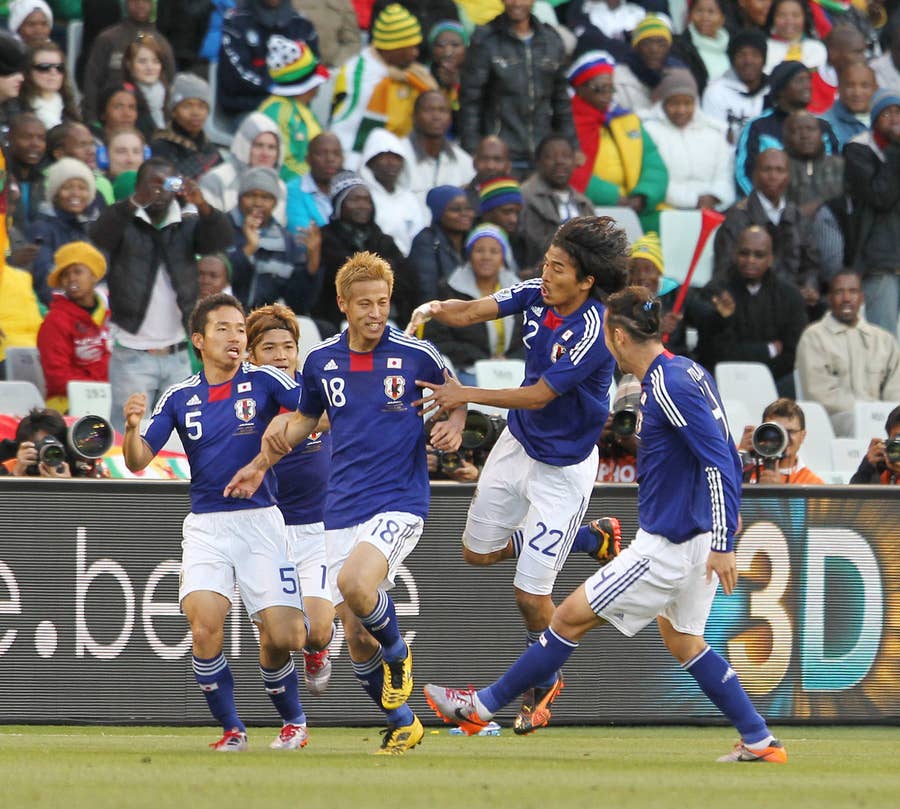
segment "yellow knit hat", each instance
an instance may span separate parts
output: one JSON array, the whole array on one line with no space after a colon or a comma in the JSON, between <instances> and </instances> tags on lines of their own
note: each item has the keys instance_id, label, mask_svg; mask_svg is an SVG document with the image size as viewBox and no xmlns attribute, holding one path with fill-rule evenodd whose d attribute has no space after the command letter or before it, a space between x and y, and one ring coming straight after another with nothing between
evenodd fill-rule
<instances>
[{"instance_id":1,"label":"yellow knit hat","mask_svg":"<svg viewBox=\"0 0 900 809\"><path fill-rule=\"evenodd\" d=\"M630 254L632 258L641 258L650 261L656 268L660 274L664 274L664 265L659 235L655 232L650 231L632 244Z\"/></svg>"},{"instance_id":2,"label":"yellow knit hat","mask_svg":"<svg viewBox=\"0 0 900 809\"><path fill-rule=\"evenodd\" d=\"M372 32L372 44L376 49L392 51L419 45L423 39L420 22L407 9L397 3L392 3L382 10L375 22Z\"/></svg>"},{"instance_id":3,"label":"yellow knit hat","mask_svg":"<svg viewBox=\"0 0 900 809\"><path fill-rule=\"evenodd\" d=\"M48 277L47 281L49 288L59 288L60 277L65 269L75 264L82 264L88 267L98 281L106 275L107 263L102 253L90 243L82 241L76 241L65 244L54 253L54 268Z\"/></svg>"},{"instance_id":4,"label":"yellow knit hat","mask_svg":"<svg viewBox=\"0 0 900 809\"><path fill-rule=\"evenodd\" d=\"M632 33L631 43L632 47L636 46L642 40L653 37L661 37L671 43L673 38L671 26L665 17L659 15L654 13L648 13L636 26Z\"/></svg>"}]
</instances>

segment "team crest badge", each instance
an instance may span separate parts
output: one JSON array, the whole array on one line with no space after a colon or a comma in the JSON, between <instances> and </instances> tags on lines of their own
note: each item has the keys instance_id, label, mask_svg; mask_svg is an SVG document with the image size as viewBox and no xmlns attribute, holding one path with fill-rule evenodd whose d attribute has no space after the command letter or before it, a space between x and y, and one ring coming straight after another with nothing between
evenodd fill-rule
<instances>
[{"instance_id":1,"label":"team crest badge","mask_svg":"<svg viewBox=\"0 0 900 809\"><path fill-rule=\"evenodd\" d=\"M252 421L256 414L256 404L254 399L250 398L242 398L235 401L234 408L237 418L246 423Z\"/></svg>"},{"instance_id":2,"label":"team crest badge","mask_svg":"<svg viewBox=\"0 0 900 809\"><path fill-rule=\"evenodd\" d=\"M397 375L392 375L384 378L384 392L392 400L399 400L403 395L405 391L405 377Z\"/></svg>"},{"instance_id":3,"label":"team crest badge","mask_svg":"<svg viewBox=\"0 0 900 809\"><path fill-rule=\"evenodd\" d=\"M557 361L566 353L566 348L562 345L555 342L551 350L551 361L555 363Z\"/></svg>"}]
</instances>

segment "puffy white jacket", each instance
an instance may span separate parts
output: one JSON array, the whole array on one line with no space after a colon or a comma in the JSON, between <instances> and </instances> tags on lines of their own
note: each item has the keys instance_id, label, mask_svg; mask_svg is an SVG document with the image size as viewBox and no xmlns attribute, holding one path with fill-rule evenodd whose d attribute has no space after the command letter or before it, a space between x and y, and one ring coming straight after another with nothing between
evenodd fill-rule
<instances>
[{"instance_id":1,"label":"puffy white jacket","mask_svg":"<svg viewBox=\"0 0 900 809\"><path fill-rule=\"evenodd\" d=\"M718 208L724 211L735 199L733 172L733 149L727 142L725 125L706 117L697 108L691 122L685 128L677 128L668 119L658 103L652 113L643 120L644 126L656 145L669 173L669 182L664 203L678 209L696 209L699 196L707 194L717 197L720 201Z\"/></svg>"}]
</instances>

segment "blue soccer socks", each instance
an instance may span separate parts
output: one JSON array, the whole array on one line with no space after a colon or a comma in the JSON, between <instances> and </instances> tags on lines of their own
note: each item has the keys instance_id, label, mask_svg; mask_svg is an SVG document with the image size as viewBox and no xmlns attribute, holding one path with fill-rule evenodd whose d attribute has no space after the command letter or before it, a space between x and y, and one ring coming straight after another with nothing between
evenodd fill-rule
<instances>
[{"instance_id":1,"label":"blue soccer socks","mask_svg":"<svg viewBox=\"0 0 900 809\"><path fill-rule=\"evenodd\" d=\"M407 655L407 648L400 632L394 602L384 590L379 590L376 606L369 614L359 618L362 624L382 646L384 661L391 662L402 659Z\"/></svg>"},{"instance_id":2,"label":"blue soccer socks","mask_svg":"<svg viewBox=\"0 0 900 809\"><path fill-rule=\"evenodd\" d=\"M765 721L755 708L744 690L736 673L729 663L708 645L705 650L683 665L684 669L693 676L702 690L739 732L744 743L751 747L771 737Z\"/></svg>"},{"instance_id":3,"label":"blue soccer socks","mask_svg":"<svg viewBox=\"0 0 900 809\"><path fill-rule=\"evenodd\" d=\"M297 674L292 656L289 656L285 665L278 669L270 669L260 666L260 671L266 691L284 723L298 725L305 724L307 719L299 697L299 690Z\"/></svg>"},{"instance_id":4,"label":"blue soccer socks","mask_svg":"<svg viewBox=\"0 0 900 809\"><path fill-rule=\"evenodd\" d=\"M202 691L212 714L221 724L225 731L236 729L244 733L246 729L238 716L234 696L234 679L223 653L213 658L203 659L192 655L192 665L196 680Z\"/></svg>"}]
</instances>

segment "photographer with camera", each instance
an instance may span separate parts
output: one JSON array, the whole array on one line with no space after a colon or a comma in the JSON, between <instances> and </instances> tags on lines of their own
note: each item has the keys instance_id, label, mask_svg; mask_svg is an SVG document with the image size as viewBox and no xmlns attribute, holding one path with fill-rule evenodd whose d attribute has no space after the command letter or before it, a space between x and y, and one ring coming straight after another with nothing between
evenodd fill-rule
<instances>
[{"instance_id":1,"label":"photographer with camera","mask_svg":"<svg viewBox=\"0 0 900 809\"><path fill-rule=\"evenodd\" d=\"M103 478L108 476L101 459L113 444L113 431L111 425L101 417L87 416L77 420L69 428L60 413L50 408L40 409L34 408L18 423L15 436L17 448L15 458L5 462L4 467L11 476L24 477L70 478L74 477Z\"/></svg>"},{"instance_id":2,"label":"photographer with camera","mask_svg":"<svg viewBox=\"0 0 900 809\"><path fill-rule=\"evenodd\" d=\"M850 480L850 484L900 485L900 404L889 413L885 426L887 440L876 438L871 439L867 454L862 460L857 470Z\"/></svg>"},{"instance_id":3,"label":"photographer with camera","mask_svg":"<svg viewBox=\"0 0 900 809\"><path fill-rule=\"evenodd\" d=\"M637 423L637 416L640 406L641 384L633 375L627 374L620 379L610 414L605 424L598 443L599 455L599 463L597 481L616 483L637 483L637 441L635 435Z\"/></svg>"},{"instance_id":4,"label":"photographer with camera","mask_svg":"<svg viewBox=\"0 0 900 809\"><path fill-rule=\"evenodd\" d=\"M739 448L744 465L743 482L775 485L822 485L824 481L803 464L799 456L799 450L806 436L805 415L797 403L790 398L780 398L766 407L763 413L763 423L757 426L745 426Z\"/></svg>"},{"instance_id":5,"label":"photographer with camera","mask_svg":"<svg viewBox=\"0 0 900 809\"><path fill-rule=\"evenodd\" d=\"M457 451L449 452L434 449L429 442L426 447L429 475L430 479L447 479L459 482L476 482L491 450L507 425L506 419L497 414L487 414L477 410L469 410L463 430L461 446ZM435 420L429 420L426 426L426 431L429 435Z\"/></svg>"}]
</instances>

